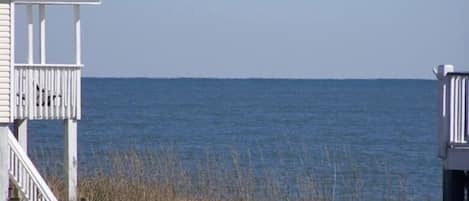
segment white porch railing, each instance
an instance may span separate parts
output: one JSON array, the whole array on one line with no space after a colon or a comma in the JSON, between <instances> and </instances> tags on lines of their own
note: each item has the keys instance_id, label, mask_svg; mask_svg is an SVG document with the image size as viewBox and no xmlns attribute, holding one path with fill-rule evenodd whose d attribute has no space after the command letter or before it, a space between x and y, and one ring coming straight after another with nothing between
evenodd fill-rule
<instances>
[{"instance_id":1,"label":"white porch railing","mask_svg":"<svg viewBox=\"0 0 469 201\"><path fill-rule=\"evenodd\" d=\"M469 86L469 73L448 73L445 79L446 86L447 86L445 103L446 111L448 111L447 125L448 141L448 145L452 147L457 146L467 146L469 138L469 92L468 94Z\"/></svg>"},{"instance_id":2,"label":"white porch railing","mask_svg":"<svg viewBox=\"0 0 469 201\"><path fill-rule=\"evenodd\" d=\"M81 119L81 65L25 64L16 64L14 72L14 88L16 96L15 99L15 119Z\"/></svg>"},{"instance_id":3,"label":"white porch railing","mask_svg":"<svg viewBox=\"0 0 469 201\"><path fill-rule=\"evenodd\" d=\"M45 181L39 173L29 158L23 150L10 130L8 136L9 154L10 160L8 169L11 181L13 182L21 194L23 199L27 201L57 201L57 199L52 192Z\"/></svg>"}]
</instances>

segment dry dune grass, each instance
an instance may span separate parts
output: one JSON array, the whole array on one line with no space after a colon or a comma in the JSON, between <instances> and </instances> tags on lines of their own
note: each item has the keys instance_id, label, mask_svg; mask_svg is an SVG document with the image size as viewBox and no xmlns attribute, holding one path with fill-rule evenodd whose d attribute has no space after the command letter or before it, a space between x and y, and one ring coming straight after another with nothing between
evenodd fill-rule
<instances>
[{"instance_id":1,"label":"dry dune grass","mask_svg":"<svg viewBox=\"0 0 469 201\"><path fill-rule=\"evenodd\" d=\"M184 168L183 162L170 151L164 151L156 153L127 150L129 151L109 152L101 155L91 162L97 165L84 171L86 175L80 174L79 181L79 199L90 201L222 201L293 200L304 201L363 200L363 182L357 166L348 165L349 174L345 177L338 177L334 174L328 175L318 175L302 173L301 168L297 175L291 176L280 176L271 169L267 168L259 173L254 171L249 162L243 164L239 153L232 151L230 160L224 162L221 157L213 153L207 153L206 159L196 162L195 167ZM63 180L52 171L48 171L46 178L56 195L60 197L64 196ZM409 200L404 187L402 191L388 192L380 192L382 200ZM343 185L335 185L340 181Z\"/></svg>"}]
</instances>

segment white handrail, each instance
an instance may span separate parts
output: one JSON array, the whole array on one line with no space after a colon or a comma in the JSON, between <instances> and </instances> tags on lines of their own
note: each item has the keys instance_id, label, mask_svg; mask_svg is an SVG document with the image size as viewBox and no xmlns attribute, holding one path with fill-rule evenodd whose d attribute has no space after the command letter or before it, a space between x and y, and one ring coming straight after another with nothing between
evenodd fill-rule
<instances>
[{"instance_id":1,"label":"white handrail","mask_svg":"<svg viewBox=\"0 0 469 201\"><path fill-rule=\"evenodd\" d=\"M13 66L18 67L46 67L55 68L53 67L62 68L80 68L84 67L83 65L79 64L24 64L18 63Z\"/></svg>"},{"instance_id":2,"label":"white handrail","mask_svg":"<svg viewBox=\"0 0 469 201\"><path fill-rule=\"evenodd\" d=\"M16 186L22 195L25 200L32 201L57 201L57 199L54 195L49 187L25 152L23 150L9 129L8 138L8 142L10 150L10 154L9 171L10 178Z\"/></svg>"}]
</instances>

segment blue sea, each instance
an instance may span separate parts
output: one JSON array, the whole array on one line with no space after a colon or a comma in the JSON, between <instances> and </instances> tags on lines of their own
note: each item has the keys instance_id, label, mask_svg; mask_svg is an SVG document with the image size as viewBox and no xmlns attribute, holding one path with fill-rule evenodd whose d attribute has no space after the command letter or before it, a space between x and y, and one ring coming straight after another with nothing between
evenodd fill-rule
<instances>
[{"instance_id":1,"label":"blue sea","mask_svg":"<svg viewBox=\"0 0 469 201\"><path fill-rule=\"evenodd\" d=\"M142 79L84 78L82 82L82 119L79 123L79 146L80 168L87 165L86 158L105 149L125 150L132 146L138 150L156 150L162 146L170 146L187 166L206 155L207 150L228 158L233 150L242 154L249 153L253 169L271 168L285 175L293 175L299 167L310 166L319 174L330 175L346 175L352 165L358 167L364 191L365 200L378 200L384 192L403 192L414 200L441 200L441 177L442 165L436 155L436 122L437 82L429 80L311 80L277 79ZM55 154L46 156L62 161L63 129L61 121L34 121L29 124L29 153L51 148Z\"/></svg>"}]
</instances>

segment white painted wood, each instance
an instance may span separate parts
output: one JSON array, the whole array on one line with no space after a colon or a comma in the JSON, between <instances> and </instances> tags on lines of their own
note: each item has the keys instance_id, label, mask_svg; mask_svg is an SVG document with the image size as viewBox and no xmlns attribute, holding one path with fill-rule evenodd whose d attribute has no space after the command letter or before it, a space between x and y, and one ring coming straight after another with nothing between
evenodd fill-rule
<instances>
[{"instance_id":1,"label":"white painted wood","mask_svg":"<svg viewBox=\"0 0 469 201\"><path fill-rule=\"evenodd\" d=\"M14 9L11 9L11 2L3 0L4 1L0 1L0 20L1 24L0 29L0 43L1 41L0 50L0 76L0 96L0 123L8 123L12 122L13 118L13 111L10 110L12 105L10 93L13 86L11 85L12 81L9 75L10 75L12 67L11 63L12 57L12 48L11 42L13 42L13 26L11 22L13 19L14 13Z\"/></svg>"},{"instance_id":2,"label":"white painted wood","mask_svg":"<svg viewBox=\"0 0 469 201\"><path fill-rule=\"evenodd\" d=\"M455 81L454 79L450 79L450 89L449 87L450 92L449 97L448 96L450 108L448 112L449 112L449 130L450 142L451 142L455 140L454 135L455 137L455 125L454 127L455 121L454 122L455 116L454 112L455 108L455 103L454 105L455 100L454 96L455 92Z\"/></svg>"},{"instance_id":3,"label":"white painted wood","mask_svg":"<svg viewBox=\"0 0 469 201\"><path fill-rule=\"evenodd\" d=\"M64 121L65 127L65 143L64 150L66 151L64 165L65 163L66 180L65 178L66 184L66 197L70 201L77 201L77 120L71 119L67 119Z\"/></svg>"},{"instance_id":4,"label":"white painted wood","mask_svg":"<svg viewBox=\"0 0 469 201\"><path fill-rule=\"evenodd\" d=\"M27 126L28 120L24 119L18 119L14 121L15 133L16 138L17 138L19 143L25 152L26 154L28 149L27 138Z\"/></svg>"},{"instance_id":5,"label":"white painted wood","mask_svg":"<svg viewBox=\"0 0 469 201\"><path fill-rule=\"evenodd\" d=\"M7 139L6 139L8 151L8 156L11 157L9 161L7 166L9 177L14 184L17 188L25 200L34 201L57 201L57 199L52 192L45 181L39 173L36 168L11 132L7 125L6 127L0 127L0 133L7 132Z\"/></svg>"},{"instance_id":6,"label":"white painted wood","mask_svg":"<svg viewBox=\"0 0 469 201\"><path fill-rule=\"evenodd\" d=\"M17 67L33 67L42 68L40 67L49 68L80 68L84 67L83 65L69 64L26 64L18 63L14 65Z\"/></svg>"},{"instance_id":7,"label":"white painted wood","mask_svg":"<svg viewBox=\"0 0 469 201\"><path fill-rule=\"evenodd\" d=\"M23 65L16 65L14 73L15 101L14 107L16 112L15 119L76 119L80 119L81 109L81 88L80 77L81 65L46 65L31 65L25 64ZM0 102L2 97L0 92Z\"/></svg>"},{"instance_id":8,"label":"white painted wood","mask_svg":"<svg viewBox=\"0 0 469 201\"><path fill-rule=\"evenodd\" d=\"M101 4L101 1L99 0L13 0L14 3L19 4L48 4L55 5L53 4L62 5L97 5Z\"/></svg>"},{"instance_id":9,"label":"white painted wood","mask_svg":"<svg viewBox=\"0 0 469 201\"><path fill-rule=\"evenodd\" d=\"M26 11L27 17L26 15L27 23L27 59L27 63L30 64L34 63L34 36L33 13L33 6L31 5L27 5L26 7Z\"/></svg>"},{"instance_id":10,"label":"white painted wood","mask_svg":"<svg viewBox=\"0 0 469 201\"><path fill-rule=\"evenodd\" d=\"M8 124L0 124L0 201L6 201L8 198L9 179L8 170L7 172L9 165L9 158L8 137Z\"/></svg>"},{"instance_id":11,"label":"white painted wood","mask_svg":"<svg viewBox=\"0 0 469 201\"><path fill-rule=\"evenodd\" d=\"M81 47L81 28L80 9L80 5L74 5L74 17L73 21L74 25L74 40L75 60L75 64L80 65L82 64Z\"/></svg>"},{"instance_id":12,"label":"white painted wood","mask_svg":"<svg viewBox=\"0 0 469 201\"><path fill-rule=\"evenodd\" d=\"M45 5L39 5L39 39L40 47L39 51L40 57L40 62L41 64L45 64L46 62L46 16Z\"/></svg>"},{"instance_id":13,"label":"white painted wood","mask_svg":"<svg viewBox=\"0 0 469 201\"><path fill-rule=\"evenodd\" d=\"M14 66L13 64L15 60L15 33L15 20L16 16L15 7L14 3L10 1L10 19L11 17L10 24L10 33L11 31L10 43L12 44L9 48L11 52L10 56L9 75L10 82L9 83L10 96L9 103L9 108L10 114L9 121L12 122L14 121L15 110L14 109L14 95L10 94L14 92L13 78Z\"/></svg>"},{"instance_id":14,"label":"white painted wood","mask_svg":"<svg viewBox=\"0 0 469 201\"><path fill-rule=\"evenodd\" d=\"M3 77L1 78L5 77L9 78L10 76L10 72L0 71L0 77Z\"/></svg>"}]
</instances>

